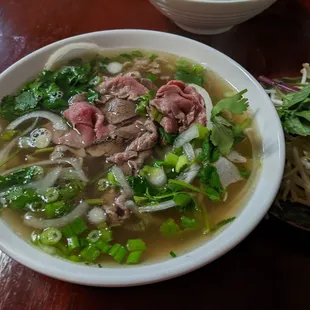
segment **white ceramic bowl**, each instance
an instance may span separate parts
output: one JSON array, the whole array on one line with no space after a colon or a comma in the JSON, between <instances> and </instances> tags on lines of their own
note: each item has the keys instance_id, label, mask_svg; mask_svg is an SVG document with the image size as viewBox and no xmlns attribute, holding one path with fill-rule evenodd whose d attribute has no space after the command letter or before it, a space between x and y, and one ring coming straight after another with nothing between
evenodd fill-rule
<instances>
[{"instance_id":1,"label":"white ceramic bowl","mask_svg":"<svg viewBox=\"0 0 310 310\"><path fill-rule=\"evenodd\" d=\"M150 0L151 3L163 14L171 19L181 28L189 32L200 34L205 34L209 35L222 33L229 30L234 26L243 22L257 15L266 9L277 0Z\"/></svg>"},{"instance_id":2,"label":"white ceramic bowl","mask_svg":"<svg viewBox=\"0 0 310 310\"><path fill-rule=\"evenodd\" d=\"M113 30L86 34L70 38L51 44L36 51L17 62L0 75L0 97L13 92L30 78L42 70L47 59L58 48L69 43L84 42L92 42L107 48L127 48L157 50L173 53L188 58L204 64L227 80L239 90L248 89L247 97L249 98L251 111L257 112L256 117L257 125L262 137L263 147L263 161L260 174L253 192L245 206L238 210L237 219L223 231L198 248L176 258L148 265L129 267L98 268L71 263L44 253L27 243L15 234L4 222L0 221L0 249L21 263L34 270L52 277L75 283L97 286L133 286L161 281L185 274L213 261L231 249L250 233L263 217L272 203L278 189L283 171L284 163L284 138L280 122L276 112L268 97L258 82L244 69L233 60L212 48L195 41L183 37L165 33L141 30Z\"/></svg>"}]
</instances>

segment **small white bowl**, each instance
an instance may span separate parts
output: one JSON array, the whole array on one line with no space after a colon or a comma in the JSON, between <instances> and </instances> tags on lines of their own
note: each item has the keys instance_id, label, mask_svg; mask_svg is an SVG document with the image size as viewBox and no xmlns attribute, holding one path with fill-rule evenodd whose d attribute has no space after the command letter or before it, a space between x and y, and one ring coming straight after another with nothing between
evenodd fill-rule
<instances>
[{"instance_id":1,"label":"small white bowl","mask_svg":"<svg viewBox=\"0 0 310 310\"><path fill-rule=\"evenodd\" d=\"M185 274L211 262L225 253L235 246L248 235L264 216L272 203L279 187L284 167L284 138L282 128L277 114L267 95L260 85L249 73L233 60L214 49L198 42L183 37L165 33L142 30L113 30L86 34L66 39L44 47L30 54L13 65L0 75L0 97L13 92L24 83L43 69L45 63L51 54L59 48L69 43L86 42L92 42L106 48L129 48L164 51L183 56L205 65L228 81L238 90L248 89L247 96L249 100L251 109L255 114L258 129L262 137L263 151L263 159L260 173L248 201L237 212L235 220L221 232L200 246L176 258L151 264L131 267L110 267L98 268L71 263L49 255L32 246L20 238L4 222L0 220L0 248L10 256L31 269L52 277L70 282L95 286L106 286L115 287L141 285L165 280Z\"/></svg>"},{"instance_id":2,"label":"small white bowl","mask_svg":"<svg viewBox=\"0 0 310 310\"><path fill-rule=\"evenodd\" d=\"M209 35L222 33L228 31L234 26L243 22L257 15L266 9L277 0L150 0L151 3L163 14L172 20L181 28L192 33Z\"/></svg>"}]
</instances>

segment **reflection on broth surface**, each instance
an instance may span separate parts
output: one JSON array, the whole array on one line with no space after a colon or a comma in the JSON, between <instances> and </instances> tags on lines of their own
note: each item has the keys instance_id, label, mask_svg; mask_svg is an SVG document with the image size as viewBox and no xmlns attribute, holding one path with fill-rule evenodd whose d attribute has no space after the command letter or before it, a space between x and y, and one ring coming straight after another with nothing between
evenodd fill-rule
<instances>
[{"instance_id":1,"label":"reflection on broth surface","mask_svg":"<svg viewBox=\"0 0 310 310\"><path fill-rule=\"evenodd\" d=\"M180 255L207 241L217 230L232 221L250 194L258 172L261 143L247 110L248 104L243 92L239 93L228 83L212 72L199 65L171 54L148 51L121 50L105 52L85 52L83 59L73 59L69 62L48 63L46 69L33 81L28 82L15 94L3 98L0 109L2 134L0 144L1 148L0 193L3 219L23 238L48 253L76 262L99 264L105 266L114 263L127 264L148 263Z\"/></svg>"}]
</instances>

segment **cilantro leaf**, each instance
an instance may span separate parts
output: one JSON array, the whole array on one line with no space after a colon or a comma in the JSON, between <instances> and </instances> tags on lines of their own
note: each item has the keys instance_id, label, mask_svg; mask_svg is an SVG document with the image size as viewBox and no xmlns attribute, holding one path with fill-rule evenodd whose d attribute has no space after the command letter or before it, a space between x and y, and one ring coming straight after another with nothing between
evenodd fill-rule
<instances>
[{"instance_id":1,"label":"cilantro leaf","mask_svg":"<svg viewBox=\"0 0 310 310\"><path fill-rule=\"evenodd\" d=\"M220 116L216 116L214 117L213 118L213 125L211 137L211 140L214 145L217 146L218 150L223 154L228 154L230 151L234 143L234 136L233 132L232 125L222 117Z\"/></svg>"},{"instance_id":2,"label":"cilantro leaf","mask_svg":"<svg viewBox=\"0 0 310 310\"><path fill-rule=\"evenodd\" d=\"M196 84L203 87L205 82L204 79L204 73L205 69L201 65L192 63L188 60L183 58L180 58L176 61L175 65L177 70L175 73L174 77L176 80L180 80L186 83L191 83Z\"/></svg>"},{"instance_id":3,"label":"cilantro leaf","mask_svg":"<svg viewBox=\"0 0 310 310\"><path fill-rule=\"evenodd\" d=\"M161 137L162 143L162 144L167 145L165 144L172 145L176 137L177 136L170 133L168 133L161 127L159 127L159 133Z\"/></svg>"},{"instance_id":4,"label":"cilantro leaf","mask_svg":"<svg viewBox=\"0 0 310 310\"><path fill-rule=\"evenodd\" d=\"M195 219L191 219L185 216L182 216L181 219L181 227L184 229L192 229L197 227L197 224Z\"/></svg>"},{"instance_id":5,"label":"cilantro leaf","mask_svg":"<svg viewBox=\"0 0 310 310\"><path fill-rule=\"evenodd\" d=\"M213 117L214 116L218 115L220 113L225 110L229 111L234 114L240 115L244 113L247 110L248 106L248 100L247 98L243 98L243 94L247 92L246 88L245 90L242 91L230 97L225 98L219 101L213 108L211 113Z\"/></svg>"},{"instance_id":6,"label":"cilantro leaf","mask_svg":"<svg viewBox=\"0 0 310 310\"><path fill-rule=\"evenodd\" d=\"M175 234L180 231L180 228L173 218L168 218L160 227L160 232L163 234L168 236L171 235Z\"/></svg>"},{"instance_id":7,"label":"cilantro leaf","mask_svg":"<svg viewBox=\"0 0 310 310\"><path fill-rule=\"evenodd\" d=\"M35 109L37 107L38 103L34 96L31 92L27 91L23 93L22 93L15 98L15 108L14 106L15 111L19 114L23 114L24 112L28 112Z\"/></svg>"},{"instance_id":8,"label":"cilantro leaf","mask_svg":"<svg viewBox=\"0 0 310 310\"><path fill-rule=\"evenodd\" d=\"M250 172L246 167L242 166L238 168L239 170L240 176L244 178L244 179L248 179L251 173Z\"/></svg>"},{"instance_id":9,"label":"cilantro leaf","mask_svg":"<svg viewBox=\"0 0 310 310\"><path fill-rule=\"evenodd\" d=\"M142 115L146 115L147 111L146 111L150 100L154 98L155 92L152 90L150 90L147 94L143 95L140 95L137 100L137 105L135 111L138 114Z\"/></svg>"}]
</instances>

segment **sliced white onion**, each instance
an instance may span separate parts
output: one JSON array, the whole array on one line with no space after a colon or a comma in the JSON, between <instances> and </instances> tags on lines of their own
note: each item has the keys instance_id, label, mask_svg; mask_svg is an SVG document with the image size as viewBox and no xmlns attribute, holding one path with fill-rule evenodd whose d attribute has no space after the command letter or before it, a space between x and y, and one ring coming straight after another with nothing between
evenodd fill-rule
<instances>
[{"instance_id":1,"label":"sliced white onion","mask_svg":"<svg viewBox=\"0 0 310 310\"><path fill-rule=\"evenodd\" d=\"M7 126L6 130L13 130L22 123L27 120L33 118L43 118L47 119L53 123L53 125L54 129L64 131L68 129L68 127L64 119L57 115L51 112L45 111L35 111L30 113L29 113L22 116L18 118L12 122Z\"/></svg>"},{"instance_id":2,"label":"sliced white onion","mask_svg":"<svg viewBox=\"0 0 310 310\"><path fill-rule=\"evenodd\" d=\"M147 206L143 207L139 207L139 209L138 209L140 213L149 212L155 212L165 210L176 206L176 204L173 200L169 200L161 203Z\"/></svg>"},{"instance_id":3,"label":"sliced white onion","mask_svg":"<svg viewBox=\"0 0 310 310\"><path fill-rule=\"evenodd\" d=\"M122 189L123 189L124 193L125 194L129 197L131 197L133 194L132 190L124 175L122 171L119 167L115 166L113 166L111 170L116 180L119 184Z\"/></svg>"},{"instance_id":4,"label":"sliced white onion","mask_svg":"<svg viewBox=\"0 0 310 310\"><path fill-rule=\"evenodd\" d=\"M56 165L65 164L69 164L75 168L78 172L80 175L80 179L86 182L88 181L88 179L84 173L76 158L61 158L63 159L58 159L53 161L51 160L47 160L36 162L35 165L39 166ZM18 169L20 169L30 167L34 165L33 163L31 163L27 164L21 165L5 171L1 173L0 174L2 176L6 175Z\"/></svg>"},{"instance_id":5,"label":"sliced white onion","mask_svg":"<svg viewBox=\"0 0 310 310\"><path fill-rule=\"evenodd\" d=\"M212 100L211 99L207 91L203 88L195 84L188 84L188 86L190 86L196 89L197 92L203 97L205 106L206 114L206 127L211 130L213 126L212 122L211 121L211 112L213 108Z\"/></svg>"},{"instance_id":6,"label":"sliced white onion","mask_svg":"<svg viewBox=\"0 0 310 310\"><path fill-rule=\"evenodd\" d=\"M45 70L50 70L54 67L61 62L63 62L68 61L81 56L86 52L90 52L92 51L98 53L100 52L101 48L97 45L93 43L83 42L79 43L74 43L66 45L60 48L51 55L47 61L45 65Z\"/></svg>"},{"instance_id":7,"label":"sliced white onion","mask_svg":"<svg viewBox=\"0 0 310 310\"><path fill-rule=\"evenodd\" d=\"M230 184L243 180L243 179L240 174L238 168L231 162L224 157L220 157L218 161L215 164L221 183L223 187L223 188L227 188Z\"/></svg>"},{"instance_id":8,"label":"sliced white onion","mask_svg":"<svg viewBox=\"0 0 310 310\"><path fill-rule=\"evenodd\" d=\"M14 148L18 141L20 137L16 137L8 143L0 152L0 163L2 163L6 161L13 148ZM28 134L31 130L33 130L37 123L38 119L36 119L31 126L30 126L22 132L21 136Z\"/></svg>"},{"instance_id":9,"label":"sliced white onion","mask_svg":"<svg viewBox=\"0 0 310 310\"><path fill-rule=\"evenodd\" d=\"M195 159L195 153L193 148L191 144L189 143L185 143L183 146L183 148L184 152L187 157L190 163L191 162Z\"/></svg>"},{"instance_id":10,"label":"sliced white onion","mask_svg":"<svg viewBox=\"0 0 310 310\"><path fill-rule=\"evenodd\" d=\"M179 180L181 180L189 184L193 182L193 181L196 177L197 176L199 171L201 167L197 164L194 164L192 165L181 173L176 179Z\"/></svg>"},{"instance_id":11,"label":"sliced white onion","mask_svg":"<svg viewBox=\"0 0 310 310\"><path fill-rule=\"evenodd\" d=\"M38 193L42 195L46 192L46 190L54 185L59 177L62 169L62 167L55 167L57 168L53 168L50 172L49 171L46 175L42 180L35 182L31 183L33 184L36 183L35 187L36 187Z\"/></svg>"},{"instance_id":12,"label":"sliced white onion","mask_svg":"<svg viewBox=\"0 0 310 310\"><path fill-rule=\"evenodd\" d=\"M54 151L50 154L49 158L52 160L63 158L66 151L69 151L75 155L79 157L85 157L86 155L85 149L83 148L79 149L75 149L65 145L57 145L56 147L55 145Z\"/></svg>"},{"instance_id":13,"label":"sliced white onion","mask_svg":"<svg viewBox=\"0 0 310 310\"><path fill-rule=\"evenodd\" d=\"M174 142L174 143L173 147L176 148L182 147L184 144L189 142L198 137L199 137L199 132L198 127L197 125L193 125L190 127L185 131L178 135Z\"/></svg>"},{"instance_id":14,"label":"sliced white onion","mask_svg":"<svg viewBox=\"0 0 310 310\"><path fill-rule=\"evenodd\" d=\"M112 74L117 74L121 72L123 67L123 65L121 63L117 62L112 62L108 64L107 67L108 72Z\"/></svg>"},{"instance_id":15,"label":"sliced white onion","mask_svg":"<svg viewBox=\"0 0 310 310\"><path fill-rule=\"evenodd\" d=\"M83 202L82 202L77 206L68 214L60 218L54 219L47 219L37 218L27 212L24 216L24 224L30 227L37 229L44 229L49 227L53 227L60 228L72 222L77 218L85 214L87 211L89 207L87 203Z\"/></svg>"},{"instance_id":16,"label":"sliced white onion","mask_svg":"<svg viewBox=\"0 0 310 310\"><path fill-rule=\"evenodd\" d=\"M245 163L247 162L247 158L246 158L236 151L234 150L233 150L228 154L227 153L226 158L230 161L236 163Z\"/></svg>"},{"instance_id":17,"label":"sliced white onion","mask_svg":"<svg viewBox=\"0 0 310 310\"><path fill-rule=\"evenodd\" d=\"M93 207L88 213L88 218L89 222L96 225L106 221L107 217L106 213L105 212L102 208L98 207Z\"/></svg>"},{"instance_id":18,"label":"sliced white onion","mask_svg":"<svg viewBox=\"0 0 310 310\"><path fill-rule=\"evenodd\" d=\"M60 174L59 178L65 180L74 180L78 179L85 182L83 177L81 180L81 174L74 169L75 168L67 167L67 168L63 168Z\"/></svg>"}]
</instances>

